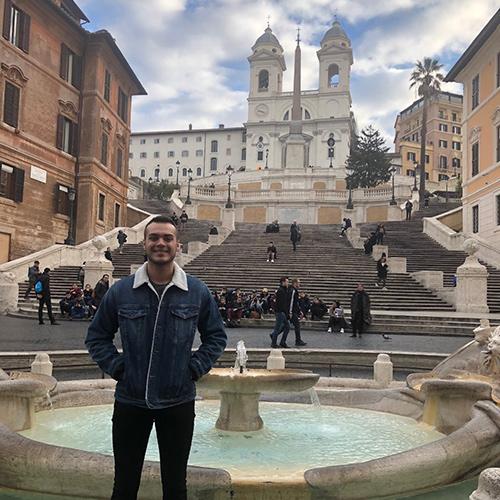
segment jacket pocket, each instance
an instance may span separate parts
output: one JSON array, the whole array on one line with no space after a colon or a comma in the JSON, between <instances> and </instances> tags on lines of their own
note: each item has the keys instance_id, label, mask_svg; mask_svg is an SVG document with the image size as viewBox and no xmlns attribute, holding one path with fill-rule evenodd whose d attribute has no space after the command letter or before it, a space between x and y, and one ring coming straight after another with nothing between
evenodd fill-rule
<instances>
[{"instance_id":1,"label":"jacket pocket","mask_svg":"<svg viewBox=\"0 0 500 500\"><path fill-rule=\"evenodd\" d=\"M170 310L173 322L173 330L174 334L173 339L174 343L183 343L193 339L196 328L199 311L199 306L192 304L180 304L171 306Z\"/></svg>"}]
</instances>

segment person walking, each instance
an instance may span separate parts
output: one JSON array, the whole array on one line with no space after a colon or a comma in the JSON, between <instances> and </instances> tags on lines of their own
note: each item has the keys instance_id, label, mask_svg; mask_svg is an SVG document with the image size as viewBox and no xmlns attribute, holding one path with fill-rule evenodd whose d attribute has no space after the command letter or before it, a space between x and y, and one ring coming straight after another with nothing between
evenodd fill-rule
<instances>
[{"instance_id":1,"label":"person walking","mask_svg":"<svg viewBox=\"0 0 500 500\"><path fill-rule=\"evenodd\" d=\"M289 311L290 323L294 326L295 338L295 346L300 347L308 344L301 339L301 327L300 322L302 314L299 302L299 298L300 280L295 277L292 281L292 285L289 289Z\"/></svg>"},{"instance_id":2,"label":"person walking","mask_svg":"<svg viewBox=\"0 0 500 500\"><path fill-rule=\"evenodd\" d=\"M93 296L95 307L98 308L104 296L109 288L109 274L104 274L103 276L94 287Z\"/></svg>"},{"instance_id":3,"label":"person walking","mask_svg":"<svg viewBox=\"0 0 500 500\"><path fill-rule=\"evenodd\" d=\"M37 259L36 261L34 261L33 265L28 268L28 281L29 281L27 290L26 291L24 297L24 299L28 299L29 295L37 280L40 273L39 262Z\"/></svg>"},{"instance_id":4,"label":"person walking","mask_svg":"<svg viewBox=\"0 0 500 500\"><path fill-rule=\"evenodd\" d=\"M375 284L376 287L381 286L383 291L387 291L386 284L387 277L388 271L388 266L386 253L384 252L381 257L377 262L377 281Z\"/></svg>"},{"instance_id":5,"label":"person walking","mask_svg":"<svg viewBox=\"0 0 500 500\"><path fill-rule=\"evenodd\" d=\"M187 214L184 209L182 212L179 218L180 222L180 229L183 230L188 220L189 219Z\"/></svg>"},{"instance_id":6,"label":"person walking","mask_svg":"<svg viewBox=\"0 0 500 500\"><path fill-rule=\"evenodd\" d=\"M179 243L176 226L170 218L158 215L145 226L144 243L147 260L133 275L124 278L115 284L104 297L89 328L85 342L91 356L101 369L117 381L112 422L113 447L115 470L112 500L136 499L148 440L154 423L160 454L160 464L163 499L187 500L186 474L193 433L195 414L196 381L211 369L226 347L227 338L217 305L207 286L200 280L186 273L174 261ZM124 354L118 352L113 339L119 327ZM196 329L200 332L201 343L196 351L192 351Z\"/></svg>"},{"instance_id":7,"label":"person walking","mask_svg":"<svg viewBox=\"0 0 500 500\"><path fill-rule=\"evenodd\" d=\"M353 333L349 336L354 337L361 337L365 327L371 323L370 300L368 295L364 288L363 284L359 283L356 290L351 297L351 321Z\"/></svg>"},{"instance_id":8,"label":"person walking","mask_svg":"<svg viewBox=\"0 0 500 500\"><path fill-rule=\"evenodd\" d=\"M343 222L341 226L341 231L339 235L341 237L343 237L348 229L352 227L352 222L350 218L343 218Z\"/></svg>"},{"instance_id":9,"label":"person walking","mask_svg":"<svg viewBox=\"0 0 500 500\"><path fill-rule=\"evenodd\" d=\"M378 225L375 232L376 240L376 244L379 245L383 245L384 235L385 237L386 231L383 223L379 224Z\"/></svg>"},{"instance_id":10,"label":"person walking","mask_svg":"<svg viewBox=\"0 0 500 500\"><path fill-rule=\"evenodd\" d=\"M405 205L406 217L406 221L411 220L411 216L413 207L413 203L409 200L408 199Z\"/></svg>"},{"instance_id":11,"label":"person walking","mask_svg":"<svg viewBox=\"0 0 500 500\"><path fill-rule=\"evenodd\" d=\"M39 301L38 312L38 316L39 324L42 325L44 324L43 315L43 308L45 304L47 308L47 313L51 324L56 325L58 324L55 319L52 312L51 296L50 283L50 268L45 268L43 272L35 284L35 292L37 293L37 297ZM41 288L40 292L38 290Z\"/></svg>"},{"instance_id":12,"label":"person walking","mask_svg":"<svg viewBox=\"0 0 500 500\"><path fill-rule=\"evenodd\" d=\"M106 251L104 253L104 257L111 262L113 261L112 253L110 247L107 247ZM120 254L122 253L120 252L119 252Z\"/></svg>"},{"instance_id":13,"label":"person walking","mask_svg":"<svg viewBox=\"0 0 500 500\"><path fill-rule=\"evenodd\" d=\"M118 251L119 249L119 254L122 254L123 247L125 244L127 240L127 235L123 230L119 230L117 235L118 245L119 243Z\"/></svg>"},{"instance_id":14,"label":"person walking","mask_svg":"<svg viewBox=\"0 0 500 500\"><path fill-rule=\"evenodd\" d=\"M282 277L280 280L280 286L275 295L276 302L275 305L275 311L276 319L274 329L270 335L271 339L271 347L276 348L280 347L284 348L288 348L286 341L290 328L289 319L289 308L288 291L289 281L287 277ZM283 333L279 346L278 345L278 336Z\"/></svg>"},{"instance_id":15,"label":"person walking","mask_svg":"<svg viewBox=\"0 0 500 500\"><path fill-rule=\"evenodd\" d=\"M268 248L267 246L267 262L271 262L274 263L274 262L277 257L277 249L273 242L271 241L269 244Z\"/></svg>"},{"instance_id":16,"label":"person walking","mask_svg":"<svg viewBox=\"0 0 500 500\"><path fill-rule=\"evenodd\" d=\"M290 240L292 241L293 249L294 253L296 250L297 244L300 240L301 237L300 228L296 220L294 220L290 228Z\"/></svg>"}]
</instances>

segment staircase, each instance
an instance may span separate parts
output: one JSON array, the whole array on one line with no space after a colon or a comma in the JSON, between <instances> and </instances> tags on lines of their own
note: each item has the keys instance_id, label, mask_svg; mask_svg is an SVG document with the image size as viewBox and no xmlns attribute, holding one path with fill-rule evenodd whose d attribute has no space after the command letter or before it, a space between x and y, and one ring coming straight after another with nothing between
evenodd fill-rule
<instances>
[{"instance_id":1,"label":"staircase","mask_svg":"<svg viewBox=\"0 0 500 500\"><path fill-rule=\"evenodd\" d=\"M406 274L390 274L387 286L388 290L384 291L374 286L376 279L376 263L361 251L351 248L346 239L339 237L340 227L331 225L302 225L302 241L296 253L292 251L288 226L283 226L280 233L264 234L265 225L237 223L235 231L219 246L213 246L185 266L185 271L202 279L211 289L230 288L239 288L243 290L258 290L265 287L272 291L276 290L281 276L297 277L301 279L302 289L308 293L311 298L317 296L328 304L338 299L344 306L349 307L350 297L358 282L363 282L368 293L374 310L414 311L428 311L432 310L449 311L453 308ZM278 259L273 263L266 262L266 251L269 241L274 241L278 251Z\"/></svg>"},{"instance_id":2,"label":"staircase","mask_svg":"<svg viewBox=\"0 0 500 500\"><path fill-rule=\"evenodd\" d=\"M425 209L412 215L412 221L384 222L386 233L383 244L389 246L389 257L405 257L407 261L407 269L409 273L420 271L443 271L444 286L452 286L452 276L456 273L456 269L463 264L467 256L464 251L450 251L440 245L423 232L423 217L432 217L445 211L438 206ZM488 304L490 312L495 313L500 312L500 271L488 265ZM360 228L361 236L367 238L376 228L377 224L362 224ZM451 209L450 204L446 211Z\"/></svg>"}]
</instances>

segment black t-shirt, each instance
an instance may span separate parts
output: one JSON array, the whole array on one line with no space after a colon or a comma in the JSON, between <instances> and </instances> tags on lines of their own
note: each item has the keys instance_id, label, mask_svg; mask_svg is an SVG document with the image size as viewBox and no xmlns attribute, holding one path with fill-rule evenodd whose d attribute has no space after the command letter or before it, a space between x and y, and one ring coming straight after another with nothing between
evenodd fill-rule
<instances>
[{"instance_id":1,"label":"black t-shirt","mask_svg":"<svg viewBox=\"0 0 500 500\"><path fill-rule=\"evenodd\" d=\"M165 289L168 285L169 283L164 284L160 284L150 281L151 285L153 286L157 293L160 299Z\"/></svg>"}]
</instances>

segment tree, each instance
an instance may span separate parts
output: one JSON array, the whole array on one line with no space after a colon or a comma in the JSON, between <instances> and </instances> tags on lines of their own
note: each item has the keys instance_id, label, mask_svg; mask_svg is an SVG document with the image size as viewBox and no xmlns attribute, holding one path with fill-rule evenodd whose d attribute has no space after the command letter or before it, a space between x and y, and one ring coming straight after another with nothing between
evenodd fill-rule
<instances>
[{"instance_id":1,"label":"tree","mask_svg":"<svg viewBox=\"0 0 500 500\"><path fill-rule=\"evenodd\" d=\"M423 62L417 61L414 69L410 77L410 88L417 87L418 95L423 98L422 120L420 150L420 173L419 202L420 206L424 207L425 189L425 164L426 146L427 124L427 108L430 101L440 90L441 81L445 78L440 72L442 66L437 59L425 57Z\"/></svg>"},{"instance_id":2,"label":"tree","mask_svg":"<svg viewBox=\"0 0 500 500\"><path fill-rule=\"evenodd\" d=\"M387 155L389 148L385 146L385 140L381 135L379 131L370 126L362 130L361 135L354 137L354 143L351 148L351 152L346 165L346 169L350 171L346 179L349 187L354 188L360 187L365 188L373 187L390 180L391 176L390 167L391 169L390 161Z\"/></svg>"},{"instance_id":3,"label":"tree","mask_svg":"<svg viewBox=\"0 0 500 500\"><path fill-rule=\"evenodd\" d=\"M170 183L166 180L162 180L160 181L149 181L145 187L149 199L156 199L164 201L169 200L175 188L175 184Z\"/></svg>"}]
</instances>

